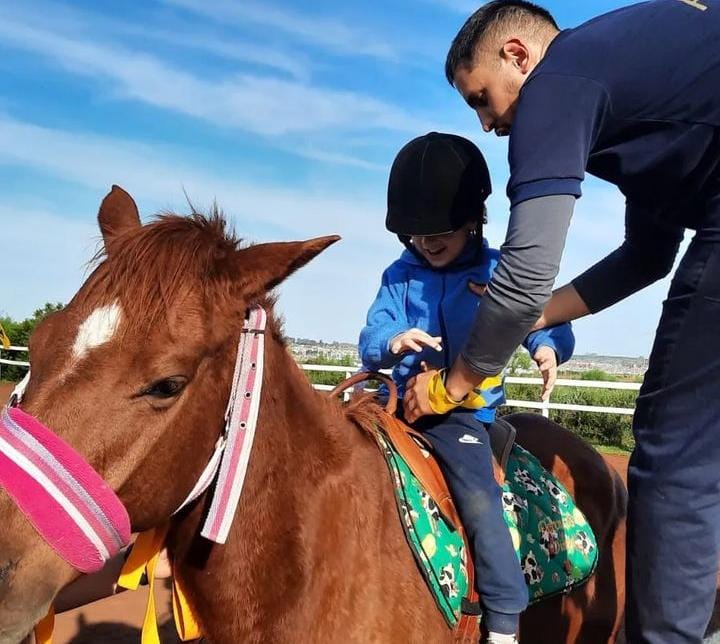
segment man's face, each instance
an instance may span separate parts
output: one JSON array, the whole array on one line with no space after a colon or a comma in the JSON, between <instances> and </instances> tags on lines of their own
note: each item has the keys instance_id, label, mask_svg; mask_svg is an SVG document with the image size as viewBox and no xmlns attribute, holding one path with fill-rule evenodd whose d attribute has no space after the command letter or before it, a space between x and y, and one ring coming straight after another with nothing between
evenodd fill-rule
<instances>
[{"instance_id":1,"label":"man's face","mask_svg":"<svg viewBox=\"0 0 720 644\"><path fill-rule=\"evenodd\" d=\"M497 136L505 136L509 135L521 87L525 76L512 61L504 58L499 58L494 60L481 60L470 69L463 67L458 68L454 77L455 87L469 106L476 112L484 130L488 132L494 131Z\"/></svg>"}]
</instances>

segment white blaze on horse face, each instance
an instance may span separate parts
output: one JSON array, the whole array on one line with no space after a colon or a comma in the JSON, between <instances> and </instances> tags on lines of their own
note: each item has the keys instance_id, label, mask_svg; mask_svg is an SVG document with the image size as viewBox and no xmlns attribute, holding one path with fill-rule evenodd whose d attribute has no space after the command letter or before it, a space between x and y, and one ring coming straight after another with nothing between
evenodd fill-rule
<instances>
[{"instance_id":1,"label":"white blaze on horse face","mask_svg":"<svg viewBox=\"0 0 720 644\"><path fill-rule=\"evenodd\" d=\"M115 302L109 305L98 308L80 325L73 347L73 356L77 359L83 358L90 349L97 347L110 341L118 328L122 318L122 310L119 303Z\"/></svg>"}]
</instances>

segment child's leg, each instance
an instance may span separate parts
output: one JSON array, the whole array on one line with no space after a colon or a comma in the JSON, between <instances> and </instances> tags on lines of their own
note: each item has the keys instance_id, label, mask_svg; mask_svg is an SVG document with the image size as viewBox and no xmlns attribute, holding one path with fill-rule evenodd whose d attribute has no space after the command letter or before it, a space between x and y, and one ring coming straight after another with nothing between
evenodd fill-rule
<instances>
[{"instance_id":1,"label":"child's leg","mask_svg":"<svg viewBox=\"0 0 720 644\"><path fill-rule=\"evenodd\" d=\"M484 610L484 623L488 631L499 633L517 633L519 614L527 607L528 591L503 515L501 489L493 478L492 455L488 434L483 424L470 412L455 412L422 431L431 444L445 477L468 536L476 571L476 585Z\"/></svg>"}]
</instances>

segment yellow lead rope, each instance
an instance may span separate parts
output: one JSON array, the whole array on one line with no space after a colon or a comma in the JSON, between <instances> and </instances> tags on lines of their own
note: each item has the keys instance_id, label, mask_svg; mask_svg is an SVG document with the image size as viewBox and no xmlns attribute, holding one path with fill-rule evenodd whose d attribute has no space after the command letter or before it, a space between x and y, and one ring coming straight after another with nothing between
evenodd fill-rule
<instances>
[{"instance_id":1,"label":"yellow lead rope","mask_svg":"<svg viewBox=\"0 0 720 644\"><path fill-rule=\"evenodd\" d=\"M177 578L173 573L172 593L173 611L174 621L179 638L184 642L202 638L202 632L195 616L187 601L186 596Z\"/></svg>"},{"instance_id":2,"label":"yellow lead rope","mask_svg":"<svg viewBox=\"0 0 720 644\"><path fill-rule=\"evenodd\" d=\"M142 631L141 644L160 644L155 608L154 593L155 569L158 557L164 543L167 530L167 525L141 533L137 538L119 576L118 585L131 590L136 590L140 583L143 573L146 572L148 581L148 599Z\"/></svg>"},{"instance_id":3,"label":"yellow lead rope","mask_svg":"<svg viewBox=\"0 0 720 644\"><path fill-rule=\"evenodd\" d=\"M52 638L54 627L54 618L55 616L54 609L51 607L46 616L35 626L34 630L35 640L36 644L52 644Z\"/></svg>"},{"instance_id":4,"label":"yellow lead rope","mask_svg":"<svg viewBox=\"0 0 720 644\"><path fill-rule=\"evenodd\" d=\"M168 526L166 525L139 534L120 573L118 580L118 586L131 590L137 590L144 572L147 576L148 584L148 598L141 639L141 644L160 644L154 596L155 572L157 561L164 544ZM176 576L173 573L172 586L172 601L174 621L179 638L184 642L199 639L202 633L196 618L189 604L185 593ZM36 644L52 644L55 612L51 606L47 615L34 628Z\"/></svg>"},{"instance_id":5,"label":"yellow lead rope","mask_svg":"<svg viewBox=\"0 0 720 644\"><path fill-rule=\"evenodd\" d=\"M154 598L155 569L160 551L162 550L167 532L167 525L140 534L133 545L131 552L122 570L117 585L136 591L142 577L143 572L146 572L149 586L148 599L141 640L142 644L160 644ZM179 637L184 642L200 638L202 634L197 621L190 607L185 594L180 585L175 575L173 575L172 592L173 614L176 627Z\"/></svg>"}]
</instances>

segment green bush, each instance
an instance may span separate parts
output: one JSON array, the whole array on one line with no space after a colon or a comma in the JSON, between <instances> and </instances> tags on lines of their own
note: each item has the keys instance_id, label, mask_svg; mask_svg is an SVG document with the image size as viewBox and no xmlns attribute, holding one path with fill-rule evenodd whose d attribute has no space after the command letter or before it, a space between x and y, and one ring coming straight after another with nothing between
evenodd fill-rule
<instances>
[{"instance_id":1,"label":"green bush","mask_svg":"<svg viewBox=\"0 0 720 644\"><path fill-rule=\"evenodd\" d=\"M631 429L631 416L607 413L559 410L550 410L550 418L593 444L617 447L626 450L631 450L634 444ZM638 391L567 387L556 387L550 401L557 403L610 407L633 408ZM541 389L540 385L510 384L506 387L507 399L539 401ZM526 409L505 407L501 411L502 415L519 411L530 411Z\"/></svg>"}]
</instances>

